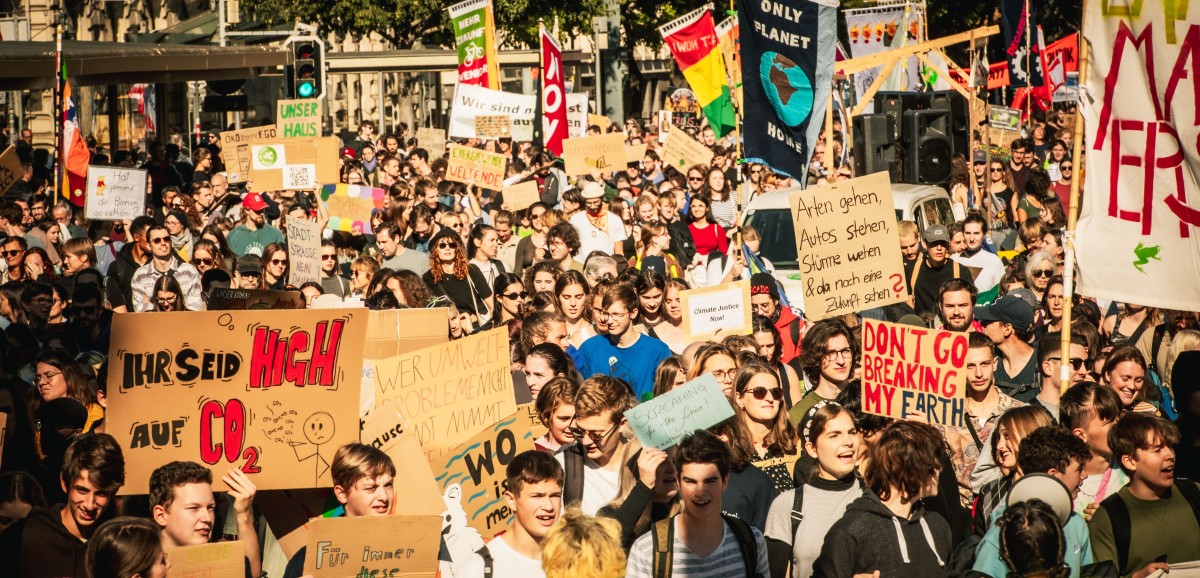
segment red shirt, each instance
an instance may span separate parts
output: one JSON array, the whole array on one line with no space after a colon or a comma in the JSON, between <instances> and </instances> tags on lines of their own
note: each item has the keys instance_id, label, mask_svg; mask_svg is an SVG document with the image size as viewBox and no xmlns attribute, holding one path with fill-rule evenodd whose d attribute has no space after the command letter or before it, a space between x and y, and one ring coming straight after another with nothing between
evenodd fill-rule
<instances>
[{"instance_id":1,"label":"red shirt","mask_svg":"<svg viewBox=\"0 0 1200 578\"><path fill-rule=\"evenodd\" d=\"M723 254L727 252L728 248L728 241L723 228L719 225L713 223L702 229L698 228L693 224L689 224L688 227L695 245L695 253L699 255L706 256L713 250L718 250Z\"/></svg>"}]
</instances>

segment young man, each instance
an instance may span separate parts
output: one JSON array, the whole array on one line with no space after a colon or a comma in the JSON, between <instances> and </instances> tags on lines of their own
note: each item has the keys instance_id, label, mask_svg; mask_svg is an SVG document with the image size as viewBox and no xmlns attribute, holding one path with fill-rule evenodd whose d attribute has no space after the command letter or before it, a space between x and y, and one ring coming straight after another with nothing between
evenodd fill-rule
<instances>
[{"instance_id":1,"label":"young man","mask_svg":"<svg viewBox=\"0 0 1200 578\"><path fill-rule=\"evenodd\" d=\"M205 544L213 541L216 502L212 489L212 473L205 467L194 462L175 461L159 467L152 473L149 484L149 499L153 520L162 529L161 539L163 549ZM240 469L231 469L222 479L230 489L229 495L233 500L232 508L237 522L237 539L243 540L246 563L246 577L254 578L262 573L262 563L257 534L254 526L252 508L256 487Z\"/></svg>"},{"instance_id":2,"label":"young man","mask_svg":"<svg viewBox=\"0 0 1200 578\"><path fill-rule=\"evenodd\" d=\"M177 280L183 292L182 297L188 311L201 311L205 306L202 298L200 273L194 266L179 259L173 250L170 233L165 225L155 224L148 228L146 234L151 250L151 260L136 270L131 280L132 303L134 312L145 312L155 310L154 297L154 287L159 278L165 275L171 275Z\"/></svg>"},{"instance_id":3,"label":"young man","mask_svg":"<svg viewBox=\"0 0 1200 578\"><path fill-rule=\"evenodd\" d=\"M805 331L805 322L790 309L781 305L778 282L770 273L761 272L751 276L751 304L754 314L769 318L780 334L781 362L789 363L800 354L800 347Z\"/></svg>"},{"instance_id":4,"label":"young man","mask_svg":"<svg viewBox=\"0 0 1200 578\"><path fill-rule=\"evenodd\" d=\"M390 514L395 493L393 482L396 470L392 460L380 450L361 443L351 443L339 448L335 455L330 470L334 485L333 490L334 496L344 507L345 517L376 516L385 516ZM298 578L302 576L306 558L306 547L302 547L289 561L283 578Z\"/></svg>"},{"instance_id":5,"label":"young man","mask_svg":"<svg viewBox=\"0 0 1200 578\"><path fill-rule=\"evenodd\" d=\"M409 270L421 276L429 270L429 256L419 251L409 249L403 245L402 232L397 224L390 222L383 222L375 231L376 245L383 259L382 266L395 271Z\"/></svg>"},{"instance_id":6,"label":"young man","mask_svg":"<svg viewBox=\"0 0 1200 578\"><path fill-rule=\"evenodd\" d=\"M973 281L982 298L980 302L985 303L993 301L998 292L999 283L1003 276L1005 271L1003 263L997 255L984 249L984 243L988 234L988 228L986 219L979 211L970 211L963 223L963 236L966 247L959 253L952 256L954 260L964 266L980 270Z\"/></svg>"},{"instance_id":7,"label":"young man","mask_svg":"<svg viewBox=\"0 0 1200 578\"><path fill-rule=\"evenodd\" d=\"M627 578L648 578L659 575L729 577L767 577L770 573L765 539L759 530L736 518L722 515L722 495L728 484L731 461L730 451L723 441L701 429L684 438L677 446L675 464L678 474L682 512L674 517L656 523L653 529L636 540L628 555Z\"/></svg>"},{"instance_id":8,"label":"young man","mask_svg":"<svg viewBox=\"0 0 1200 578\"><path fill-rule=\"evenodd\" d=\"M1112 453L1108 441L1108 432L1123 411L1120 398L1111 388L1092 382L1083 382L1073 386L1061 395L1059 422L1087 445L1092 457L1085 465L1085 472L1089 475L1080 488L1080 498L1075 501L1075 511L1084 517L1085 521L1090 521L1101 501L1118 491L1128 483L1128 477L1118 465L1112 463Z\"/></svg>"},{"instance_id":9,"label":"young man","mask_svg":"<svg viewBox=\"0 0 1200 578\"><path fill-rule=\"evenodd\" d=\"M1029 141L1025 139L1018 138L1013 140L1010 145L1011 157L1007 168L1011 175L1015 188L1013 192L1013 201L1015 207L1015 199L1025 195L1025 184L1030 171L1027 156L1032 156L1032 147Z\"/></svg>"},{"instance_id":10,"label":"young man","mask_svg":"<svg viewBox=\"0 0 1200 578\"><path fill-rule=\"evenodd\" d=\"M1108 440L1114 460L1130 478L1129 485L1102 501L1089 525L1096 562L1114 561L1121 575L1142 578L1158 570L1169 570L1169 565L1199 560L1200 556L1197 537L1200 533L1200 487L1193 481L1174 477L1175 453L1173 447L1181 438L1177 425L1162 418L1143 413L1129 412L1122 416L1109 431Z\"/></svg>"},{"instance_id":11,"label":"young man","mask_svg":"<svg viewBox=\"0 0 1200 578\"><path fill-rule=\"evenodd\" d=\"M8 527L0 537L0 556L5 574L24 578L43 577L85 577L90 575L86 562L87 541L98 527L113 516L115 495L124 481L124 461L119 444L111 436L104 434L89 434L78 437L66 450L59 482L67 496L65 504L34 510L25 518Z\"/></svg>"},{"instance_id":12,"label":"young man","mask_svg":"<svg viewBox=\"0 0 1200 578\"><path fill-rule=\"evenodd\" d=\"M1074 385L1089 379L1087 348L1086 340L1080 334L1072 334L1069 355L1062 355L1061 332L1050 332L1043 336L1038 344L1037 356L1039 371L1040 390L1032 403L1043 406L1057 420L1060 413L1060 402L1061 392L1060 371L1064 363L1071 367L1070 384Z\"/></svg>"},{"instance_id":13,"label":"young man","mask_svg":"<svg viewBox=\"0 0 1200 578\"><path fill-rule=\"evenodd\" d=\"M938 292L938 314L943 328L949 331L964 332L974 330L974 307L977 295L977 291L972 283L958 278L952 278L943 283Z\"/></svg>"},{"instance_id":14,"label":"young man","mask_svg":"<svg viewBox=\"0 0 1200 578\"><path fill-rule=\"evenodd\" d=\"M1083 442L1066 430L1057 426L1044 426L1032 432L1021 441L1018 456L1018 467L1023 475L1038 473L1048 474L1062 482L1074 501L1078 495L1081 483L1088 477L1083 465L1091 459L1091 453ZM1086 523L1081 517L1072 511L1063 527L1064 555L1063 562L1069 567L1072 578L1079 578L1081 568L1092 563L1093 555ZM1000 529L996 523L1006 510L1007 502L1002 502L993 510L989 527L976 551L976 559L973 569L990 576L1007 576L1007 568L1001 557Z\"/></svg>"},{"instance_id":15,"label":"young man","mask_svg":"<svg viewBox=\"0 0 1200 578\"><path fill-rule=\"evenodd\" d=\"M834 401L852 377L854 368L858 358L858 347L849 327L839 319L825 319L813 324L804 338L800 363L804 379L814 386L801 400L797 401L789 412L789 416L793 424L799 424L810 408L820 401Z\"/></svg>"},{"instance_id":16,"label":"young man","mask_svg":"<svg viewBox=\"0 0 1200 578\"><path fill-rule=\"evenodd\" d=\"M244 196L242 203L244 220L228 234L227 239L231 251L237 256L249 254L261 256L266 246L272 243L285 243L286 239L278 229L267 223L265 214L268 204L259 193L249 193Z\"/></svg>"},{"instance_id":17,"label":"young man","mask_svg":"<svg viewBox=\"0 0 1200 578\"><path fill-rule=\"evenodd\" d=\"M996 369L996 382L1003 392L1021 401L1029 403L1038 395L1037 361L1034 349L1030 344L1032 336L1030 332L1034 317L1033 308L1019 296L1010 292L989 306L977 307L974 314L983 326L983 331L998 348L1003 362Z\"/></svg>"},{"instance_id":18,"label":"young man","mask_svg":"<svg viewBox=\"0 0 1200 578\"><path fill-rule=\"evenodd\" d=\"M468 560L460 578L508 578L544 578L541 562L542 543L559 517L562 507L563 469L549 453L530 450L517 455L506 467L507 484L504 496L509 508L515 515L509 530L489 543Z\"/></svg>"},{"instance_id":19,"label":"young man","mask_svg":"<svg viewBox=\"0 0 1200 578\"><path fill-rule=\"evenodd\" d=\"M579 349L577 358L580 374L586 377L603 375L619 378L628 384L638 400L646 399L653 392L654 380L658 365L673 354L668 346L660 340L640 333L635 327L639 311L637 294L631 285L617 284L610 287L601 298L600 320L605 324L605 334L597 335L586 340Z\"/></svg>"},{"instance_id":20,"label":"young man","mask_svg":"<svg viewBox=\"0 0 1200 578\"><path fill-rule=\"evenodd\" d=\"M114 312L122 312L133 311L132 278L138 269L149 262L151 250L147 236L147 229L156 222L152 217L139 216L125 226L128 239L118 254L116 259L108 268L105 286L108 300Z\"/></svg>"},{"instance_id":21,"label":"young man","mask_svg":"<svg viewBox=\"0 0 1200 578\"><path fill-rule=\"evenodd\" d=\"M584 199L585 210L570 217L569 222L578 231L581 242L580 254L586 257L594 251L599 251L614 256L624 253L622 245L627 236L624 225L620 218L608 209L608 204L605 200L605 186L596 182L588 182L582 186L580 193Z\"/></svg>"},{"instance_id":22,"label":"young man","mask_svg":"<svg viewBox=\"0 0 1200 578\"><path fill-rule=\"evenodd\" d=\"M4 282L21 282L27 275L24 265L24 257L28 248L27 242L25 238L20 236L9 236L0 247L0 253L4 258L7 270L4 277Z\"/></svg>"},{"instance_id":23,"label":"young man","mask_svg":"<svg viewBox=\"0 0 1200 578\"><path fill-rule=\"evenodd\" d=\"M921 251L921 246L918 229L916 223L912 221L900 221L897 225L899 241L902 253L903 262L906 268L906 279L911 272L912 268L916 263Z\"/></svg>"},{"instance_id":24,"label":"young man","mask_svg":"<svg viewBox=\"0 0 1200 578\"><path fill-rule=\"evenodd\" d=\"M578 503L585 514L593 515L617 496L619 488L619 475L625 448L629 444L624 413L638 404L627 384L611 377L598 376L587 379L580 385L575 397L575 415L570 427L576 442L554 455L555 459L563 466L566 475L562 502L568 506Z\"/></svg>"},{"instance_id":25,"label":"young man","mask_svg":"<svg viewBox=\"0 0 1200 578\"><path fill-rule=\"evenodd\" d=\"M969 283L971 279L970 270L949 259L950 236L947 227L941 224L931 224L924 230L925 257L914 265L909 278L909 284L912 289L914 308L919 314L934 311L937 301L938 290L946 282L952 279L959 279Z\"/></svg>"}]
</instances>

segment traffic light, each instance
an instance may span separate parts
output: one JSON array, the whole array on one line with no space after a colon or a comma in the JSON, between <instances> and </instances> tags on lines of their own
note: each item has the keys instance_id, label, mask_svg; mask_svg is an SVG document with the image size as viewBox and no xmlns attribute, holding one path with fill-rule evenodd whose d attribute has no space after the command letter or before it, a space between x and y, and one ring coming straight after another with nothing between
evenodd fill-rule
<instances>
[{"instance_id":1,"label":"traffic light","mask_svg":"<svg viewBox=\"0 0 1200 578\"><path fill-rule=\"evenodd\" d=\"M297 99L318 99L323 97L325 88L325 75L323 58L324 54L324 43L318 39L311 37L293 37L288 39L286 45L291 52L292 58L292 64L288 66L286 74L287 92L290 98Z\"/></svg>"}]
</instances>

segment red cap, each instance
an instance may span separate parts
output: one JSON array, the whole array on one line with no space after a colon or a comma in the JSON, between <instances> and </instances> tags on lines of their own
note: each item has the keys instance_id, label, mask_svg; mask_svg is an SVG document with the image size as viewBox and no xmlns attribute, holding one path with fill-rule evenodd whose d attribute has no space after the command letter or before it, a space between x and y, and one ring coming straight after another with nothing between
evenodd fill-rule
<instances>
[{"instance_id":1,"label":"red cap","mask_svg":"<svg viewBox=\"0 0 1200 578\"><path fill-rule=\"evenodd\" d=\"M267 204L259 193L250 192L243 197L242 206L253 211L263 211L267 206Z\"/></svg>"},{"instance_id":2,"label":"red cap","mask_svg":"<svg viewBox=\"0 0 1200 578\"><path fill-rule=\"evenodd\" d=\"M344 157L349 157L353 159L357 159L357 151L352 147L344 147L341 151L340 155Z\"/></svg>"}]
</instances>

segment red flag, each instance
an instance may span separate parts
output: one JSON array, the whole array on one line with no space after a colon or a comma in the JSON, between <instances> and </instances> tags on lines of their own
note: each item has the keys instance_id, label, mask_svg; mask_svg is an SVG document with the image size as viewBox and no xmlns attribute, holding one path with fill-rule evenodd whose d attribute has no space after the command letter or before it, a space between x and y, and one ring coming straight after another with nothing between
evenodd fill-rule
<instances>
[{"instance_id":1,"label":"red flag","mask_svg":"<svg viewBox=\"0 0 1200 578\"><path fill-rule=\"evenodd\" d=\"M85 205L87 171L90 160L90 154L76 121L76 112L70 85L66 78L65 65L62 71L63 95L62 129L63 133L61 157L63 170L62 189L63 198L75 205L81 207Z\"/></svg>"},{"instance_id":2,"label":"red flag","mask_svg":"<svg viewBox=\"0 0 1200 578\"><path fill-rule=\"evenodd\" d=\"M563 75L561 47L554 37L543 27L540 32L542 64L541 73L543 84L542 97L544 146L556 155L562 155L563 147L562 143L568 136L566 95Z\"/></svg>"}]
</instances>

